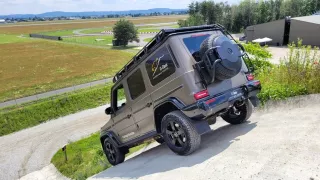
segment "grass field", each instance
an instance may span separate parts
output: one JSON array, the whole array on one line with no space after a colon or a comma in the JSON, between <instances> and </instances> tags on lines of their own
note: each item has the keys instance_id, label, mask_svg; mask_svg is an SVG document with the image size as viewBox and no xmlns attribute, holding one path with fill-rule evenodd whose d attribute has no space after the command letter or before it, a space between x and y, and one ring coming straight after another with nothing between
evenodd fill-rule
<instances>
[{"instance_id":1,"label":"grass field","mask_svg":"<svg viewBox=\"0 0 320 180\"><path fill-rule=\"evenodd\" d=\"M38 24L34 25L30 24L5 26L1 26L0 29L0 34L25 34L36 33L54 31L62 30L75 29L94 28L98 28L108 26L112 26L119 20L112 19L110 20L92 21L68 22L64 23L48 24ZM135 24L141 24L158 23L175 22L179 20L180 19L184 19L188 16L184 15L178 16L179 15L175 16L161 16L155 17L133 18L129 18L129 20L133 22Z\"/></svg>"},{"instance_id":2,"label":"grass field","mask_svg":"<svg viewBox=\"0 0 320 180\"><path fill-rule=\"evenodd\" d=\"M24 96L38 93L73 85L113 76L134 54L123 51L108 49L89 47L72 44L68 44L60 42L41 40L34 40L29 42L24 42L4 44L0 44L0 49L1 55L0 62L1 66L0 73L0 101L3 101Z\"/></svg>"},{"instance_id":3,"label":"grass field","mask_svg":"<svg viewBox=\"0 0 320 180\"><path fill-rule=\"evenodd\" d=\"M87 29L80 31L81 33L86 34L91 34L100 33L104 31L112 31L112 27L103 27L101 28L97 28Z\"/></svg>"},{"instance_id":4,"label":"grass field","mask_svg":"<svg viewBox=\"0 0 320 180\"><path fill-rule=\"evenodd\" d=\"M106 158L102 149L99 137L99 133L95 133L89 137L76 142L70 143L72 144L67 145L67 150L68 160L69 161L65 162L64 152L60 150L55 154L51 161L57 168L62 174L70 178L79 180L86 179L91 176L100 172L110 167L111 167ZM148 145L150 142L145 143L130 149L130 152L125 156L128 156L133 153Z\"/></svg>"},{"instance_id":5,"label":"grass field","mask_svg":"<svg viewBox=\"0 0 320 180\"><path fill-rule=\"evenodd\" d=\"M63 41L68 42L83 44L93 45L102 46L107 46L111 44L112 44L113 35L107 35L105 36L90 36L74 37L64 38Z\"/></svg>"},{"instance_id":6,"label":"grass field","mask_svg":"<svg viewBox=\"0 0 320 180\"><path fill-rule=\"evenodd\" d=\"M0 34L0 44L4 44L13 43L33 41L33 39L27 37L23 37L15 35L12 35ZM1 53L1 49L0 51Z\"/></svg>"},{"instance_id":7,"label":"grass field","mask_svg":"<svg viewBox=\"0 0 320 180\"><path fill-rule=\"evenodd\" d=\"M44 35L55 36L65 36L74 35L73 32L75 30L61 30L57 31L46 32L40 33Z\"/></svg>"}]
</instances>

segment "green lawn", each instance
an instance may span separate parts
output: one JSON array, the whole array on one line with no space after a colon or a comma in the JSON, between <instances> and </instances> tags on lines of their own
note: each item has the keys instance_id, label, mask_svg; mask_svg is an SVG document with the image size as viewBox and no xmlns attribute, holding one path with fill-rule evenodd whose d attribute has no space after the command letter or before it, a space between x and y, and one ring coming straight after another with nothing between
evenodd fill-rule
<instances>
[{"instance_id":1,"label":"green lawn","mask_svg":"<svg viewBox=\"0 0 320 180\"><path fill-rule=\"evenodd\" d=\"M73 32L75 30L61 30L57 31L46 32L40 33L44 35L55 36L67 36L74 35Z\"/></svg>"},{"instance_id":2,"label":"green lawn","mask_svg":"<svg viewBox=\"0 0 320 180\"><path fill-rule=\"evenodd\" d=\"M158 32L162 29L138 29L139 34L140 33L149 32Z\"/></svg>"},{"instance_id":3,"label":"green lawn","mask_svg":"<svg viewBox=\"0 0 320 180\"><path fill-rule=\"evenodd\" d=\"M68 42L83 44L95 45L102 46L106 46L112 44L113 36L109 35L104 35L106 36L88 36L76 37L64 38L63 41Z\"/></svg>"},{"instance_id":4,"label":"green lawn","mask_svg":"<svg viewBox=\"0 0 320 180\"><path fill-rule=\"evenodd\" d=\"M149 42L154 38L147 38L142 41L146 42Z\"/></svg>"},{"instance_id":5,"label":"green lawn","mask_svg":"<svg viewBox=\"0 0 320 180\"><path fill-rule=\"evenodd\" d=\"M111 166L107 160L102 149L99 137L99 133L95 133L89 137L76 142L70 143L67 147L67 155L68 159L67 163L65 160L64 152L60 149L54 156L51 161L62 174L70 178L80 180L85 179L106 169ZM149 144L149 142L130 149L130 153L127 156L139 150Z\"/></svg>"},{"instance_id":6,"label":"green lawn","mask_svg":"<svg viewBox=\"0 0 320 180\"><path fill-rule=\"evenodd\" d=\"M16 43L21 42L25 42L35 40L28 37L25 37L14 35L0 34L0 44Z\"/></svg>"},{"instance_id":7,"label":"green lawn","mask_svg":"<svg viewBox=\"0 0 320 180\"><path fill-rule=\"evenodd\" d=\"M87 34L91 34L100 33L104 31L112 31L112 27L105 27L103 28L96 28L81 30L80 33Z\"/></svg>"}]
</instances>

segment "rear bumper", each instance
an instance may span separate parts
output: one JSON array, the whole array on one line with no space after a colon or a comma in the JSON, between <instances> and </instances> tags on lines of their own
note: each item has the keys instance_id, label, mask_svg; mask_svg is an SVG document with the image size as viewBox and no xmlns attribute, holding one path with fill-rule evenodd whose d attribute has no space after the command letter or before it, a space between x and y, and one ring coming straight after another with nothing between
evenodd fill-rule
<instances>
[{"instance_id":1,"label":"rear bumper","mask_svg":"<svg viewBox=\"0 0 320 180\"><path fill-rule=\"evenodd\" d=\"M182 111L188 116L195 119L202 119L213 115L224 109L228 108L233 105L236 101L250 99L255 107L259 105L259 98L258 100L257 95L261 90L261 85L260 81L256 80L253 81L250 81L246 84L240 87L232 89L216 95L205 98L200 100L196 103L190 105L183 108Z\"/></svg>"}]
</instances>

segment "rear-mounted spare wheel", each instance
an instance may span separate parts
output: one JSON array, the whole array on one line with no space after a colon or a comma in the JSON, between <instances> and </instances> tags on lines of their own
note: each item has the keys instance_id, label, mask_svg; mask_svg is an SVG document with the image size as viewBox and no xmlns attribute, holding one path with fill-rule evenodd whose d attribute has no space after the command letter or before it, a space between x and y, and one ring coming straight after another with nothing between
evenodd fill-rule
<instances>
[{"instance_id":1,"label":"rear-mounted spare wheel","mask_svg":"<svg viewBox=\"0 0 320 180\"><path fill-rule=\"evenodd\" d=\"M200 53L200 57L205 57L208 50L213 48L215 50L209 51L208 55L209 59L206 60L211 62L204 63L205 68L211 78L212 83L215 79L220 80L230 79L236 75L240 72L242 66L241 53L238 45L231 41L230 39L223 35L214 34L209 37L201 44ZM221 59L221 61L212 66L217 59Z\"/></svg>"}]
</instances>

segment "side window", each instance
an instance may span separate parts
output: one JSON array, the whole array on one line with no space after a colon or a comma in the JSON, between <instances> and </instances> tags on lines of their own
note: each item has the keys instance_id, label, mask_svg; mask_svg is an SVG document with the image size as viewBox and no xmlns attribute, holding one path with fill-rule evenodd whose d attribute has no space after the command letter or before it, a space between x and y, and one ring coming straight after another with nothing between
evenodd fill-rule
<instances>
[{"instance_id":1,"label":"side window","mask_svg":"<svg viewBox=\"0 0 320 180\"><path fill-rule=\"evenodd\" d=\"M122 84L120 85L115 89L113 91L112 103L113 103L114 110L117 111L124 107L125 106L127 101L126 98L124 88Z\"/></svg>"},{"instance_id":2,"label":"side window","mask_svg":"<svg viewBox=\"0 0 320 180\"><path fill-rule=\"evenodd\" d=\"M175 66L172 58L170 54L170 53L166 47L163 47L146 61L146 68L150 81L153 86L157 84L165 79L171 75L175 72Z\"/></svg>"},{"instance_id":3,"label":"side window","mask_svg":"<svg viewBox=\"0 0 320 180\"><path fill-rule=\"evenodd\" d=\"M129 78L128 76L127 82L129 90L131 97L133 100L135 99L145 92L146 89L145 86L143 79L142 74L140 69L137 70L137 71L133 73Z\"/></svg>"}]
</instances>

